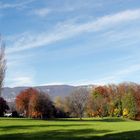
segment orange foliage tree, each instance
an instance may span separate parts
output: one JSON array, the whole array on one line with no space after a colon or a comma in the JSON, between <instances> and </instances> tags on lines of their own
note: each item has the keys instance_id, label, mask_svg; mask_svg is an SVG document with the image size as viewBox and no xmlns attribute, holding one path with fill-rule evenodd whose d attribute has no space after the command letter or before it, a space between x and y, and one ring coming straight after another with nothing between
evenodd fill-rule
<instances>
[{"instance_id":1,"label":"orange foliage tree","mask_svg":"<svg viewBox=\"0 0 140 140\"><path fill-rule=\"evenodd\" d=\"M48 118L52 117L54 112L52 111L54 111L54 107L52 101L50 99L49 95L41 92L38 93L33 95L31 99L30 98L29 107L29 113L30 117L37 118Z\"/></svg>"},{"instance_id":2,"label":"orange foliage tree","mask_svg":"<svg viewBox=\"0 0 140 140\"><path fill-rule=\"evenodd\" d=\"M51 117L51 116L53 113L53 104L49 97L49 95L45 93L43 93L35 89L31 88L30 88L28 89L27 89L21 92L16 98L16 108L19 112L24 113L25 117L40 118Z\"/></svg>"},{"instance_id":3,"label":"orange foliage tree","mask_svg":"<svg viewBox=\"0 0 140 140\"><path fill-rule=\"evenodd\" d=\"M107 90L105 86L100 86L98 87L97 87L91 91L91 94L90 94L88 103L87 108L87 114L90 116L95 117L93 116L98 116L102 117L107 115L108 95Z\"/></svg>"},{"instance_id":4,"label":"orange foliage tree","mask_svg":"<svg viewBox=\"0 0 140 140\"><path fill-rule=\"evenodd\" d=\"M20 93L16 98L16 108L19 112L24 113L24 116L27 117L29 116L29 104L30 100L33 95L37 95L38 93L38 91L37 90L32 88L28 88L28 89L21 91Z\"/></svg>"}]
</instances>

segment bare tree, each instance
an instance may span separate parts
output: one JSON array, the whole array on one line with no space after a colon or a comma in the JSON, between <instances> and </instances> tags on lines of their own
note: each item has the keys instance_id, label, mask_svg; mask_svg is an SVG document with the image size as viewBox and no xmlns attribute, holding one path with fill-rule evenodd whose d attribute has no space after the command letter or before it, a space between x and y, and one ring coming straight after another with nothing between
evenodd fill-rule
<instances>
[{"instance_id":1,"label":"bare tree","mask_svg":"<svg viewBox=\"0 0 140 140\"><path fill-rule=\"evenodd\" d=\"M75 90L74 90L70 96L69 98L70 102L70 105L72 113L76 115L77 118L78 116L81 120L84 114L84 112L86 108L87 103L87 99L89 94L88 90L84 88L79 88Z\"/></svg>"},{"instance_id":2,"label":"bare tree","mask_svg":"<svg viewBox=\"0 0 140 140\"><path fill-rule=\"evenodd\" d=\"M6 64L5 53L5 45L1 37L0 35L0 97L2 93L2 89L4 82L6 68Z\"/></svg>"}]
</instances>

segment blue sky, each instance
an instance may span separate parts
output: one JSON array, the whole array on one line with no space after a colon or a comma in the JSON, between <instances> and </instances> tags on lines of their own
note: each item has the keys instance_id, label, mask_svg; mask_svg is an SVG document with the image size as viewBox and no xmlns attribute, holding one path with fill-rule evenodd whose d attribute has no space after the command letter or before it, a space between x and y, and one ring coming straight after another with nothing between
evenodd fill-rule
<instances>
[{"instance_id":1,"label":"blue sky","mask_svg":"<svg viewBox=\"0 0 140 140\"><path fill-rule=\"evenodd\" d=\"M90 84L99 84L118 83L126 81L130 81L140 83L140 0L25 0L0 0L0 31L6 44L7 72L6 74L5 85L10 87L19 86L29 86L55 84L69 84L73 85Z\"/></svg>"}]
</instances>

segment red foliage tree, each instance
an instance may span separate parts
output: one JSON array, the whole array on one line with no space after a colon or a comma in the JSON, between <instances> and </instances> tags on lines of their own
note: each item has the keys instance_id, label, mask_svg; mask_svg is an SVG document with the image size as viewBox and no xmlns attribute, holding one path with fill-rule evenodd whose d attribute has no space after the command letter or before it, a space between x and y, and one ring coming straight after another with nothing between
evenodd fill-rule
<instances>
[{"instance_id":1,"label":"red foliage tree","mask_svg":"<svg viewBox=\"0 0 140 140\"><path fill-rule=\"evenodd\" d=\"M109 100L108 95L107 88L104 86L99 86L92 90L91 95L89 97L87 108L87 112L89 116L98 116L102 117L107 115L107 108L108 98Z\"/></svg>"},{"instance_id":2,"label":"red foliage tree","mask_svg":"<svg viewBox=\"0 0 140 140\"><path fill-rule=\"evenodd\" d=\"M27 117L38 118L42 118L51 117L51 115L53 112L53 106L52 102L49 97L48 94L44 93L41 92L35 89L31 88L27 89L21 92L16 98L16 107L19 112L24 113L24 116Z\"/></svg>"},{"instance_id":3,"label":"red foliage tree","mask_svg":"<svg viewBox=\"0 0 140 140\"><path fill-rule=\"evenodd\" d=\"M40 92L40 93L35 94L31 97L29 105L29 113L30 117L35 118L48 118L52 116L53 114L53 106L52 102L49 97L48 94Z\"/></svg>"},{"instance_id":4,"label":"red foliage tree","mask_svg":"<svg viewBox=\"0 0 140 140\"><path fill-rule=\"evenodd\" d=\"M38 91L37 90L32 88L29 88L25 90L20 93L16 98L16 108L19 112L24 113L24 114L26 117L29 116L29 103L32 96L38 94Z\"/></svg>"},{"instance_id":5,"label":"red foliage tree","mask_svg":"<svg viewBox=\"0 0 140 140\"><path fill-rule=\"evenodd\" d=\"M99 94L104 97L106 97L104 98L108 97L107 87L103 86L99 86L93 90L98 94Z\"/></svg>"}]
</instances>

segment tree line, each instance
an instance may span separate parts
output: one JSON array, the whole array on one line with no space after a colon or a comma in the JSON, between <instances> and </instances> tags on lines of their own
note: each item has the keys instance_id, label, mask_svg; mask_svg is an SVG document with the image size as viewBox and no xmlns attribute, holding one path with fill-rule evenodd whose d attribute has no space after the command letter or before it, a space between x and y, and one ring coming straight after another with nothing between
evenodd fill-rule
<instances>
[{"instance_id":1,"label":"tree line","mask_svg":"<svg viewBox=\"0 0 140 140\"><path fill-rule=\"evenodd\" d=\"M80 117L78 118L87 117L123 117L131 119L140 119L140 85L135 83L122 83L117 85L113 84L103 86L99 86L93 87L90 89L81 88L74 91L73 92L72 94L65 98L57 97L55 101L55 106L61 110L67 113L71 117Z\"/></svg>"},{"instance_id":2,"label":"tree line","mask_svg":"<svg viewBox=\"0 0 140 140\"><path fill-rule=\"evenodd\" d=\"M131 119L140 119L140 86L139 84L131 83L122 83L118 85L113 84L102 86L94 86L91 88L78 88L72 92L69 96L63 97L56 97L56 98L52 100L48 94L34 88L29 88L20 92L17 96L15 102L15 106L14 111L18 111L18 114L23 114L24 117L37 118L43 119L50 118L55 118L78 117L81 119L84 117L102 117L100 118L107 117L125 117Z\"/></svg>"}]
</instances>

